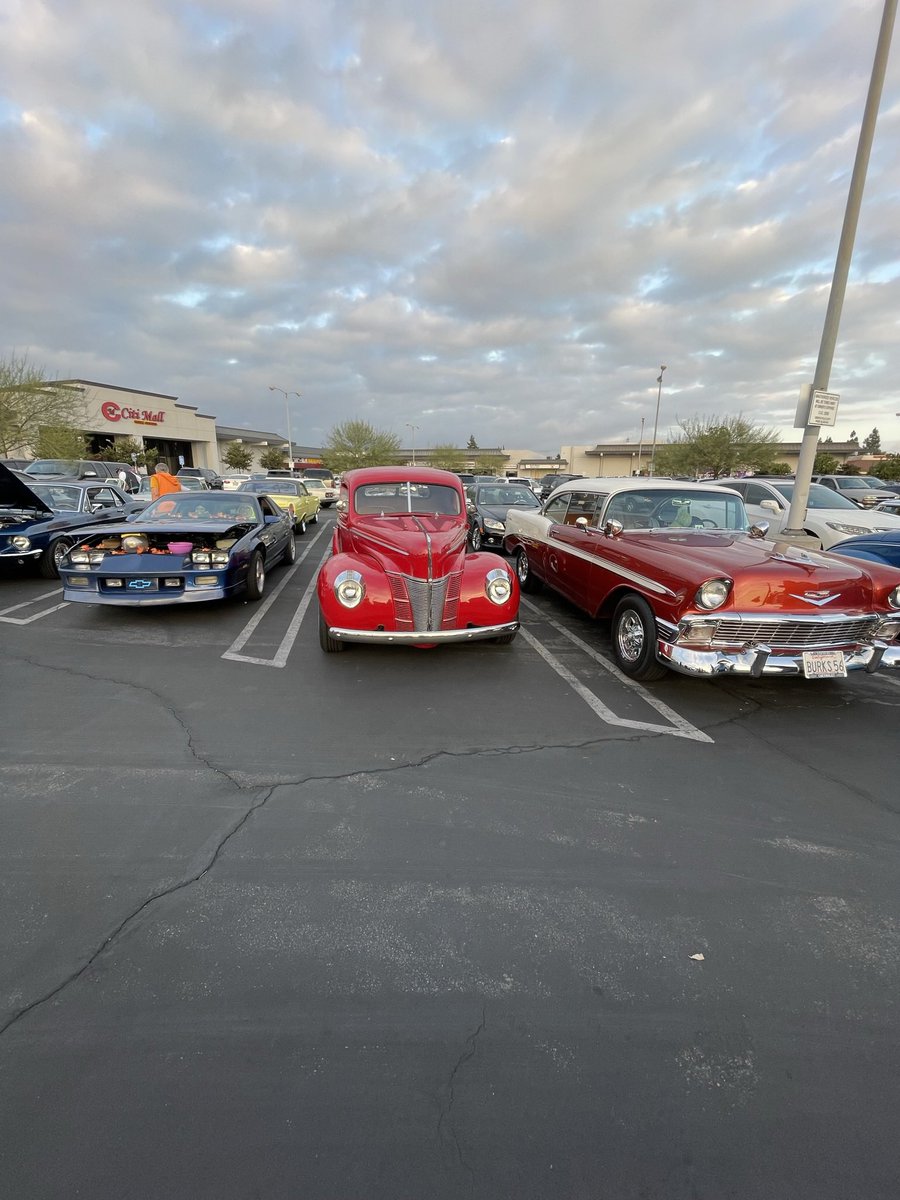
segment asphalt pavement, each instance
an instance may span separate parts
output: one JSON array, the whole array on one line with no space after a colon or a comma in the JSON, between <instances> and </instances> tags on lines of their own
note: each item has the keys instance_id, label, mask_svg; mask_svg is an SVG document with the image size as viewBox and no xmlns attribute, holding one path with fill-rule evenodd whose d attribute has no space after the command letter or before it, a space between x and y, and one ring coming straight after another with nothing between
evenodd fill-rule
<instances>
[{"instance_id":1,"label":"asphalt pavement","mask_svg":"<svg viewBox=\"0 0 900 1200\"><path fill-rule=\"evenodd\" d=\"M0 582L3 711L0 782L0 1196L14 1200L432 1200L657 1200L894 1200L900 1191L900 790L897 785L900 673L825 682L668 679L646 688L623 680L610 664L608 631L546 593L523 605L523 633L510 647L482 643L431 650L356 647L329 657L318 648L313 577L328 545L329 517L298 540L298 566L271 572L265 600L133 611L64 604L57 585L5 567Z\"/></svg>"}]
</instances>

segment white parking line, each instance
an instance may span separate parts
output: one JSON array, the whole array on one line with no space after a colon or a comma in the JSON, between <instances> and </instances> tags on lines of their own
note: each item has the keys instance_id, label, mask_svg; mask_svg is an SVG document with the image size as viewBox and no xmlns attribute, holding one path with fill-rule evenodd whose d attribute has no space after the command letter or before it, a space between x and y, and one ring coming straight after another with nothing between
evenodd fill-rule
<instances>
[{"instance_id":1,"label":"white parking line","mask_svg":"<svg viewBox=\"0 0 900 1200\"><path fill-rule=\"evenodd\" d=\"M263 603L221 657L226 660L275 667L284 667L315 588L315 576L305 591L287 631L274 658L270 659L244 655L240 653L270 608L322 535L331 532L330 524L321 529L298 557L297 561ZM330 552L330 547L320 561L324 560Z\"/></svg>"},{"instance_id":2,"label":"white parking line","mask_svg":"<svg viewBox=\"0 0 900 1200\"><path fill-rule=\"evenodd\" d=\"M575 676L567 667L528 630L520 627L520 633L540 655L606 723L617 726L664 734L712 744L715 740L691 724L662 701L653 696L637 683L626 676L613 664L607 661L585 642L530 602L522 598L523 604L571 641L615 678L640 696L642 700L668 720L672 725L660 725L618 717L584 685Z\"/></svg>"},{"instance_id":3,"label":"white parking line","mask_svg":"<svg viewBox=\"0 0 900 1200\"><path fill-rule=\"evenodd\" d=\"M18 625L25 625L40 619L68 606L68 601L58 604L27 617L12 617L7 615L62 594L63 588L57 588L39 595L27 601L0 610L0 622Z\"/></svg>"},{"instance_id":4,"label":"white parking line","mask_svg":"<svg viewBox=\"0 0 900 1200\"><path fill-rule=\"evenodd\" d=\"M586 642L553 618L545 614L536 605L523 598L521 602L583 651L616 680L639 695L643 701L653 708L664 718L683 731L683 736L702 741L713 742L712 738L700 731L668 705L623 673L618 667L596 651Z\"/></svg>"}]
</instances>

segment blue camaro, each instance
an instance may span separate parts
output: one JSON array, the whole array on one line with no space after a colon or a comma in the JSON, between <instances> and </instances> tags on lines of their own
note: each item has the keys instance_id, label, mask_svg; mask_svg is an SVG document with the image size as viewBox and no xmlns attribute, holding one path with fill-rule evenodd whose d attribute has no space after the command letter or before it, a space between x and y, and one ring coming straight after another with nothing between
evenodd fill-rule
<instances>
[{"instance_id":1,"label":"blue camaro","mask_svg":"<svg viewBox=\"0 0 900 1200\"><path fill-rule=\"evenodd\" d=\"M16 475L0 463L0 562L34 563L43 578L57 578L60 560L73 543L75 530L80 530L89 524L105 525L125 520L136 507L119 487L108 480L57 480L41 482Z\"/></svg>"},{"instance_id":2,"label":"blue camaro","mask_svg":"<svg viewBox=\"0 0 900 1200\"><path fill-rule=\"evenodd\" d=\"M831 552L837 554L900 568L900 530L889 530L845 539L832 546Z\"/></svg>"},{"instance_id":3,"label":"blue camaro","mask_svg":"<svg viewBox=\"0 0 900 1200\"><path fill-rule=\"evenodd\" d=\"M291 517L268 497L214 492L170 493L153 502L126 524L106 527L103 531L86 530L59 565L66 602L139 606L223 599L244 591L251 601L262 598L267 570L281 561L292 564L297 556Z\"/></svg>"}]
</instances>

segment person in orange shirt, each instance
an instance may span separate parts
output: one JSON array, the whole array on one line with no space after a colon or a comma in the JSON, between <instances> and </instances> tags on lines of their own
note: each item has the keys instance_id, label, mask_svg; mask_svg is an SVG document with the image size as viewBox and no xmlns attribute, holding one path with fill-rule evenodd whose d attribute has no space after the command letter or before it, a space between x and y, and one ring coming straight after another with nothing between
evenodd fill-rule
<instances>
[{"instance_id":1,"label":"person in orange shirt","mask_svg":"<svg viewBox=\"0 0 900 1200\"><path fill-rule=\"evenodd\" d=\"M167 464L161 461L156 464L155 473L150 479L150 488L152 500L156 500L165 494L182 491L181 485L177 478L168 472Z\"/></svg>"}]
</instances>

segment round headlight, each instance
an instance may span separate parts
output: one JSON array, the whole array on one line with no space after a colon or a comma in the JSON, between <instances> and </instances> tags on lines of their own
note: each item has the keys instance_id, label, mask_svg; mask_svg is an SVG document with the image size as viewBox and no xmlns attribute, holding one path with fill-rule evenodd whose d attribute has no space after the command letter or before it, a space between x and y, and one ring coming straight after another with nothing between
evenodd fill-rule
<instances>
[{"instance_id":1,"label":"round headlight","mask_svg":"<svg viewBox=\"0 0 900 1200\"><path fill-rule=\"evenodd\" d=\"M896 609L900 609L900 585L897 586L889 594L887 598L888 605L892 608Z\"/></svg>"},{"instance_id":2,"label":"round headlight","mask_svg":"<svg viewBox=\"0 0 900 1200\"><path fill-rule=\"evenodd\" d=\"M21 551L25 551L29 549L31 545L30 538L23 536L16 536L11 539L11 543L14 548Z\"/></svg>"},{"instance_id":3,"label":"round headlight","mask_svg":"<svg viewBox=\"0 0 900 1200\"><path fill-rule=\"evenodd\" d=\"M334 591L340 603L346 607L351 608L356 607L364 597L365 587L362 575L358 571L347 570L340 573L334 583Z\"/></svg>"},{"instance_id":4,"label":"round headlight","mask_svg":"<svg viewBox=\"0 0 900 1200\"><path fill-rule=\"evenodd\" d=\"M707 610L717 609L727 601L732 585L732 581L727 579L714 579L707 581L701 585L696 594L695 599L697 606Z\"/></svg>"},{"instance_id":5,"label":"round headlight","mask_svg":"<svg viewBox=\"0 0 900 1200\"><path fill-rule=\"evenodd\" d=\"M509 600L512 590L510 577L506 571L497 567L486 575L485 590L490 601L498 605L504 604Z\"/></svg>"}]
</instances>

